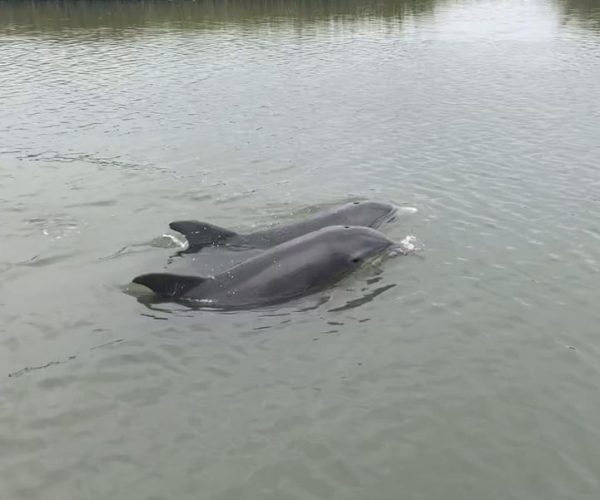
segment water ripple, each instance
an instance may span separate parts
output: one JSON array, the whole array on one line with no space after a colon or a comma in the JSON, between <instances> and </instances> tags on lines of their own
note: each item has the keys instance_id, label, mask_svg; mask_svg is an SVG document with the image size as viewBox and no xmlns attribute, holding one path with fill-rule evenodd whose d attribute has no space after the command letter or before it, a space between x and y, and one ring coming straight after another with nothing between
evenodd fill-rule
<instances>
[{"instance_id":1,"label":"water ripple","mask_svg":"<svg viewBox=\"0 0 600 500\"><path fill-rule=\"evenodd\" d=\"M2 498L198 498L227 499L358 498L466 498L596 499L598 488L598 341L600 177L598 167L600 17L594 3L571 0L519 2L357 2L350 0L331 4L299 2L124 2L30 3L1 3L0 209L3 215L0 261L0 357L6 376L0 391L0 490ZM402 214L381 229L398 242L411 233L423 247L419 258L401 257L361 272L326 292L281 307L225 314L162 304L145 306L122 292L133 275L155 269L186 267L167 235L170 220L193 217L244 230L298 219L326 206L354 198L387 200L419 211ZM228 266L241 257L209 250L195 262L204 273Z\"/></svg>"}]
</instances>

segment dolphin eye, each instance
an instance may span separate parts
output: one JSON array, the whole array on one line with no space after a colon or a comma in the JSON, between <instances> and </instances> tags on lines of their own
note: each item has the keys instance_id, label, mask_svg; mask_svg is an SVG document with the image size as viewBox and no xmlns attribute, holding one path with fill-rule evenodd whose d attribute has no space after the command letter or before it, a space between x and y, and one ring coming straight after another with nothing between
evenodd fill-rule
<instances>
[{"instance_id":1,"label":"dolphin eye","mask_svg":"<svg viewBox=\"0 0 600 500\"><path fill-rule=\"evenodd\" d=\"M350 226L344 226L345 229L350 229Z\"/></svg>"},{"instance_id":2,"label":"dolphin eye","mask_svg":"<svg viewBox=\"0 0 600 500\"><path fill-rule=\"evenodd\" d=\"M357 205L361 203L357 201L356 201L352 203L355 205Z\"/></svg>"},{"instance_id":3,"label":"dolphin eye","mask_svg":"<svg viewBox=\"0 0 600 500\"><path fill-rule=\"evenodd\" d=\"M360 263L361 261L361 259L357 257L358 258L355 258L351 259L351 262L354 263Z\"/></svg>"}]
</instances>

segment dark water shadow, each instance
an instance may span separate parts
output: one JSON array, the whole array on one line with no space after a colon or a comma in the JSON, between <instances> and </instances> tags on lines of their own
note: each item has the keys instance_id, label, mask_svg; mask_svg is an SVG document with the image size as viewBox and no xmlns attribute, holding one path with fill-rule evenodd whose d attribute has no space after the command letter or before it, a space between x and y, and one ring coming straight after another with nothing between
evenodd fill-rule
<instances>
[{"instance_id":1,"label":"dark water shadow","mask_svg":"<svg viewBox=\"0 0 600 500\"><path fill-rule=\"evenodd\" d=\"M359 298L349 301L342 306L327 310L329 312L337 312L344 311L357 308L374 300L378 296L387 291L397 286L396 284L390 284L378 288L370 292Z\"/></svg>"},{"instance_id":2,"label":"dark water shadow","mask_svg":"<svg viewBox=\"0 0 600 500\"><path fill-rule=\"evenodd\" d=\"M41 365L33 366L29 366L8 374L8 377L15 378L19 377L23 375L32 371L40 370L51 367L51 366L63 364L68 362L77 358L77 355L72 355L67 358L62 360L57 360L51 361Z\"/></svg>"},{"instance_id":3,"label":"dark water shadow","mask_svg":"<svg viewBox=\"0 0 600 500\"><path fill-rule=\"evenodd\" d=\"M50 361L46 363L39 365L28 366L10 373L8 375L9 378L17 378L28 373L35 371L42 370L55 366L65 364L76 359L77 359L78 355L73 354L63 359ZM109 341L91 347L87 350L94 350L99 349L123 342L125 339L117 339Z\"/></svg>"}]
</instances>

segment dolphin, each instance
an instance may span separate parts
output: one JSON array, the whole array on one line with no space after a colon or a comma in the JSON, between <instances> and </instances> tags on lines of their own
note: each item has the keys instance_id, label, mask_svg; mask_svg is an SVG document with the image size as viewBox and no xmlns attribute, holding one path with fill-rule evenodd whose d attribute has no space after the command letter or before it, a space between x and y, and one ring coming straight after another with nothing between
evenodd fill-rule
<instances>
[{"instance_id":1,"label":"dolphin","mask_svg":"<svg viewBox=\"0 0 600 500\"><path fill-rule=\"evenodd\" d=\"M266 249L300 236L328 226L338 225L359 226L377 228L384 222L392 218L397 209L392 204L370 201L355 201L347 203L316 213L304 220L243 234L208 223L194 220L185 220L170 222L169 227L185 236L188 242L188 247L178 253L195 253L208 246L226 246L234 248L247 248Z\"/></svg>"},{"instance_id":2,"label":"dolphin","mask_svg":"<svg viewBox=\"0 0 600 500\"><path fill-rule=\"evenodd\" d=\"M335 283L356 269L367 260L394 248L398 245L375 229L355 226L329 226L275 246L213 277L159 273L144 274L134 278L133 282L151 289L159 298L170 301L221 309L248 309L281 303L319 291Z\"/></svg>"}]
</instances>

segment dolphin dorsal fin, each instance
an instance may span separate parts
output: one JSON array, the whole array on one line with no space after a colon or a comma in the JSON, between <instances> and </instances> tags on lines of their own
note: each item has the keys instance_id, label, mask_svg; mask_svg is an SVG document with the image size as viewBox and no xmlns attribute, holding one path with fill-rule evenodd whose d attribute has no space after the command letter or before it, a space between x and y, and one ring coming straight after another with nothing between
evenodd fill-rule
<instances>
[{"instance_id":1,"label":"dolphin dorsal fin","mask_svg":"<svg viewBox=\"0 0 600 500\"><path fill-rule=\"evenodd\" d=\"M207 246L218 246L226 240L238 234L235 232L218 226L203 222L192 220L183 220L169 223L169 227L185 236L189 245L188 250L198 250Z\"/></svg>"},{"instance_id":2,"label":"dolphin dorsal fin","mask_svg":"<svg viewBox=\"0 0 600 500\"><path fill-rule=\"evenodd\" d=\"M207 278L192 276L180 275L165 273L151 273L138 276L133 279L133 283L141 284L149 288L156 294L162 297L171 298L177 298L182 296L188 291L204 282Z\"/></svg>"}]
</instances>

